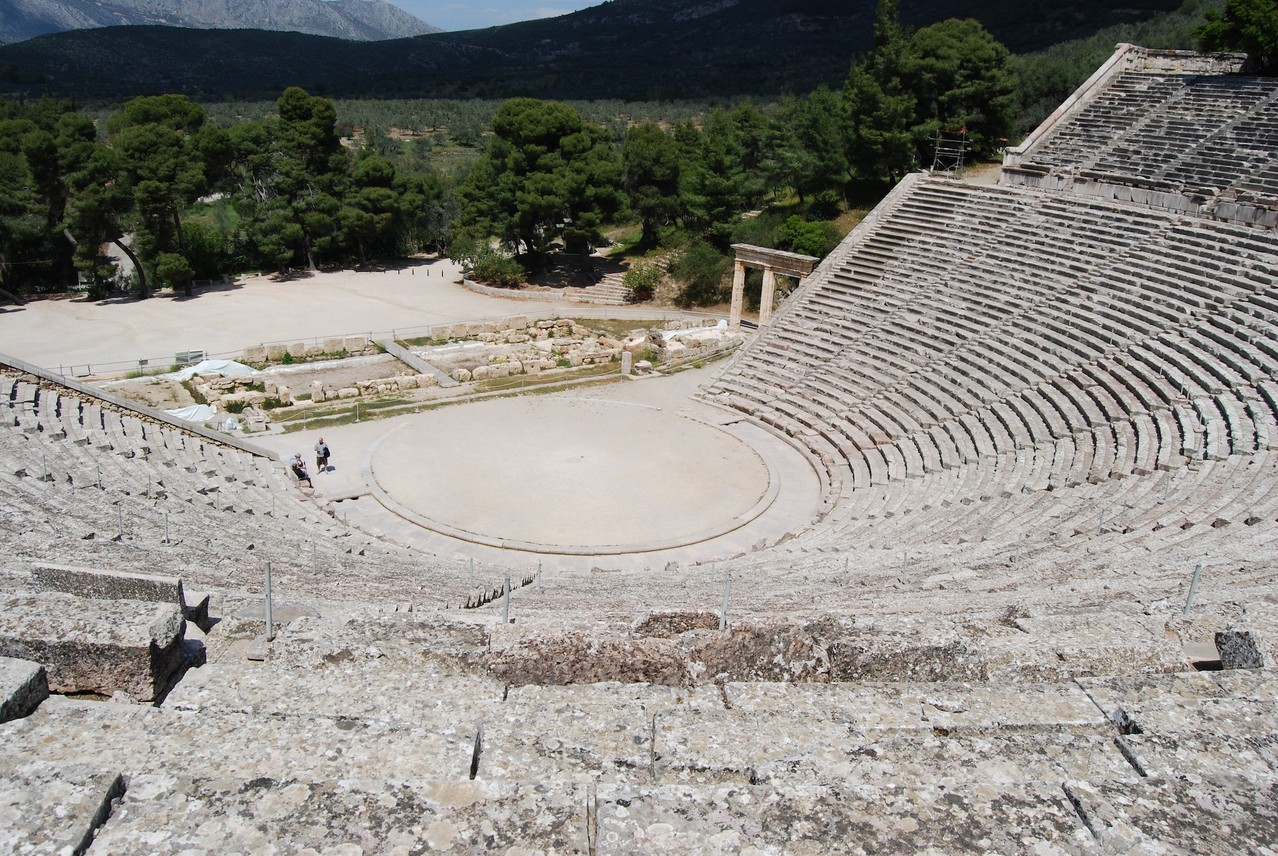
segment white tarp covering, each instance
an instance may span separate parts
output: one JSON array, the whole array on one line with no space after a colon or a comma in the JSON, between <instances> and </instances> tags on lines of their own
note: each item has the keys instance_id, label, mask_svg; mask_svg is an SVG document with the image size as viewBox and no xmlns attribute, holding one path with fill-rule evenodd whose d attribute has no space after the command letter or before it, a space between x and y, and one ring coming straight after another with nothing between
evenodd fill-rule
<instances>
[{"instance_id":1,"label":"white tarp covering","mask_svg":"<svg viewBox=\"0 0 1278 856\"><path fill-rule=\"evenodd\" d=\"M255 374L256 370L246 365L230 360L205 360L195 365L169 375L180 381L186 381L197 375L218 375L230 377L237 376L246 376Z\"/></svg>"},{"instance_id":2,"label":"white tarp covering","mask_svg":"<svg viewBox=\"0 0 1278 856\"><path fill-rule=\"evenodd\" d=\"M176 418L197 423L203 423L212 419L217 415L217 410L208 404L195 404L186 407L162 411L165 413Z\"/></svg>"}]
</instances>

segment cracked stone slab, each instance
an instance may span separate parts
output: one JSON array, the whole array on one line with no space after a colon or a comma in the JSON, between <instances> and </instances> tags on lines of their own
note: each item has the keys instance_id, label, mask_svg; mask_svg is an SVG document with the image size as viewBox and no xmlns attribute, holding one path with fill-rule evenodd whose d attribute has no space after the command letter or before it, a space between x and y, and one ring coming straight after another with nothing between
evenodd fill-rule
<instances>
[{"instance_id":1,"label":"cracked stone slab","mask_svg":"<svg viewBox=\"0 0 1278 856\"><path fill-rule=\"evenodd\" d=\"M1278 775L1278 733L1236 734L1223 731L1198 734L1193 733L1163 734L1131 734L1121 738L1134 763L1147 775L1167 777L1188 775L1203 776L1249 775L1254 776Z\"/></svg>"},{"instance_id":2,"label":"cracked stone slab","mask_svg":"<svg viewBox=\"0 0 1278 856\"><path fill-rule=\"evenodd\" d=\"M1086 854L1099 852L1061 788L1043 786L911 787L821 786L785 788L728 784L704 786L680 785L654 786L600 785L597 790L596 854L682 853L893 854L993 853Z\"/></svg>"},{"instance_id":3,"label":"cracked stone slab","mask_svg":"<svg viewBox=\"0 0 1278 856\"><path fill-rule=\"evenodd\" d=\"M0 655L32 660L46 666L50 691L63 693L90 692L109 696L119 691L141 700L150 700L161 694L185 659L182 647L186 623L179 605L126 600L96 600L62 594L46 593L0 598Z\"/></svg>"},{"instance_id":4,"label":"cracked stone slab","mask_svg":"<svg viewBox=\"0 0 1278 856\"><path fill-rule=\"evenodd\" d=\"M31 661L0 656L0 723L30 715L49 695L47 676L43 665Z\"/></svg>"},{"instance_id":5,"label":"cracked stone slab","mask_svg":"<svg viewBox=\"0 0 1278 856\"><path fill-rule=\"evenodd\" d=\"M458 709L469 708L478 711L500 705L505 688L500 682L485 676L452 674L425 660L416 667L386 658L364 658L345 660L316 669L283 668L269 658L261 663L211 664L189 671L163 702L166 709L238 712L285 716L301 711L314 715L348 718L380 718L405 723L425 724L455 717Z\"/></svg>"},{"instance_id":6,"label":"cracked stone slab","mask_svg":"<svg viewBox=\"0 0 1278 856\"><path fill-rule=\"evenodd\" d=\"M589 684L575 684L556 686L529 685L510 687L506 702L514 704L525 703L533 704L564 703L578 705L596 704L608 706L626 703L639 703L650 713L673 709L720 710L724 708L723 695L717 687L701 685L690 687L678 687L643 683L625 684L613 681Z\"/></svg>"},{"instance_id":7,"label":"cracked stone slab","mask_svg":"<svg viewBox=\"0 0 1278 856\"><path fill-rule=\"evenodd\" d=\"M25 856L82 852L92 839L94 832L110 814L112 802L124 792L123 777L116 771L78 763L60 764L30 759L0 773L0 852Z\"/></svg>"},{"instance_id":8,"label":"cracked stone slab","mask_svg":"<svg viewBox=\"0 0 1278 856\"><path fill-rule=\"evenodd\" d=\"M0 725L0 772L28 757L68 763L81 760L90 746L96 762L133 773L199 769L248 779L281 774L315 780L354 778L419 780L469 776L478 722L461 712L453 722L421 725L316 716L267 717L236 712L178 711L147 706L49 698L33 716Z\"/></svg>"},{"instance_id":9,"label":"cracked stone slab","mask_svg":"<svg viewBox=\"0 0 1278 856\"><path fill-rule=\"evenodd\" d=\"M484 779L537 781L554 779L581 783L598 782L647 782L651 780L652 750L652 718L643 705L619 700L612 705L582 704L545 700L537 704L525 701L506 704L484 720L477 776Z\"/></svg>"},{"instance_id":10,"label":"cracked stone slab","mask_svg":"<svg viewBox=\"0 0 1278 856\"><path fill-rule=\"evenodd\" d=\"M898 683L842 683L820 684L760 683L728 683L724 690L725 698L733 711L784 714L853 725L860 730L911 730L931 727L924 721L920 687L930 685Z\"/></svg>"},{"instance_id":11,"label":"cracked stone slab","mask_svg":"<svg viewBox=\"0 0 1278 856\"><path fill-rule=\"evenodd\" d=\"M1177 672L1168 674L1157 674L1078 679L1078 684L1107 718L1121 726L1125 725L1124 717L1146 705L1169 706L1195 705L1202 699L1222 697L1228 693L1205 672Z\"/></svg>"},{"instance_id":12,"label":"cracked stone slab","mask_svg":"<svg viewBox=\"0 0 1278 856\"><path fill-rule=\"evenodd\" d=\"M851 724L827 719L813 719L781 712L732 710L717 713L671 710L657 714L655 720L653 768L658 781L672 783L709 784L723 782L749 783L754 777L754 770L760 766L798 761L818 753L823 747L855 745L864 738Z\"/></svg>"},{"instance_id":13,"label":"cracked stone slab","mask_svg":"<svg viewBox=\"0 0 1278 856\"><path fill-rule=\"evenodd\" d=\"M444 781L309 780L300 778L210 776L202 777L154 773L132 777L127 793L89 851L130 856L155 853L267 853L400 854L432 852L454 853L567 854L588 852L586 788L564 783L500 783L462 780Z\"/></svg>"},{"instance_id":14,"label":"cracked stone slab","mask_svg":"<svg viewBox=\"0 0 1278 856\"><path fill-rule=\"evenodd\" d=\"M1272 853L1278 837L1278 779L1231 776L1204 778L1196 777L1149 779L1139 782L1070 783L1065 790L1106 853L1184 853L1205 854Z\"/></svg>"},{"instance_id":15,"label":"cracked stone slab","mask_svg":"<svg viewBox=\"0 0 1278 856\"><path fill-rule=\"evenodd\" d=\"M958 732L946 735L930 732L878 733L820 745L806 756L768 761L753 768L752 781L776 785L835 784L846 782L887 787L897 783L951 787L979 784L1063 783L1070 780L1136 779L1140 774L1126 759L1112 737L1072 733L1015 731L1006 733Z\"/></svg>"}]
</instances>

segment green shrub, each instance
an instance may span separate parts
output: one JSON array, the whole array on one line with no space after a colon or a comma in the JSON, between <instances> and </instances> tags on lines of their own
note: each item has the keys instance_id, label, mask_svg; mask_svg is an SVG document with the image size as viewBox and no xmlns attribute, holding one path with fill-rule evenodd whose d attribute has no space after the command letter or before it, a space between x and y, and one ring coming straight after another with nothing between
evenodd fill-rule
<instances>
[{"instance_id":1,"label":"green shrub","mask_svg":"<svg viewBox=\"0 0 1278 856\"><path fill-rule=\"evenodd\" d=\"M838 228L834 223L826 221L809 222L796 215L788 218L778 232L777 239L779 247L793 252L820 258L825 256L835 248L841 239Z\"/></svg>"},{"instance_id":2,"label":"green shrub","mask_svg":"<svg viewBox=\"0 0 1278 856\"><path fill-rule=\"evenodd\" d=\"M671 267L671 272L683 285L676 301L681 307L712 305L730 299L730 285L726 279L732 265L731 260L705 241L699 240L693 242Z\"/></svg>"},{"instance_id":3,"label":"green shrub","mask_svg":"<svg viewBox=\"0 0 1278 856\"><path fill-rule=\"evenodd\" d=\"M659 266L651 262L639 261L632 265L623 276L623 284L630 289L633 300L639 301L651 300L656 287L661 281L663 274Z\"/></svg>"},{"instance_id":4,"label":"green shrub","mask_svg":"<svg viewBox=\"0 0 1278 856\"><path fill-rule=\"evenodd\" d=\"M224 401L223 404L225 411L232 414L240 414L245 409L246 405L244 401Z\"/></svg>"},{"instance_id":5,"label":"green shrub","mask_svg":"<svg viewBox=\"0 0 1278 856\"><path fill-rule=\"evenodd\" d=\"M471 269L471 276L477 281L502 287L512 288L522 284L526 274L517 259L490 249L480 253L474 260Z\"/></svg>"}]
</instances>

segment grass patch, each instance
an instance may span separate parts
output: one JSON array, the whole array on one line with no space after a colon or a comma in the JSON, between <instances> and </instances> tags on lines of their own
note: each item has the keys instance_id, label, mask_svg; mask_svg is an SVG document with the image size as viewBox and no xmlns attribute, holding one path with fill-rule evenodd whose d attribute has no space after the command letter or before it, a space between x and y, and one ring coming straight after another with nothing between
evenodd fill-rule
<instances>
[{"instance_id":1,"label":"grass patch","mask_svg":"<svg viewBox=\"0 0 1278 856\"><path fill-rule=\"evenodd\" d=\"M336 407L318 406L297 410L293 410L274 419L276 423L284 424L302 421L314 421L343 415L349 412L353 420L357 400L361 417L365 413L373 413L390 408L400 407L414 403L410 399L399 397L366 401L359 399L344 399Z\"/></svg>"},{"instance_id":2,"label":"grass patch","mask_svg":"<svg viewBox=\"0 0 1278 856\"><path fill-rule=\"evenodd\" d=\"M396 339L397 343L406 348L419 347L433 347L447 344L450 340L446 338L437 338L429 336L420 336L411 338L402 338Z\"/></svg>"},{"instance_id":3,"label":"grass patch","mask_svg":"<svg viewBox=\"0 0 1278 856\"><path fill-rule=\"evenodd\" d=\"M666 319L597 319L571 318L570 321L575 325L581 327L619 339L629 334L633 330L654 328L665 330Z\"/></svg>"},{"instance_id":4,"label":"grass patch","mask_svg":"<svg viewBox=\"0 0 1278 856\"><path fill-rule=\"evenodd\" d=\"M482 381L475 385L476 390L482 393L511 390L528 389L575 380L581 378L587 379L596 378L619 373L619 367L614 364L598 364L581 368L570 373L556 373L546 376L540 373L519 375Z\"/></svg>"}]
</instances>

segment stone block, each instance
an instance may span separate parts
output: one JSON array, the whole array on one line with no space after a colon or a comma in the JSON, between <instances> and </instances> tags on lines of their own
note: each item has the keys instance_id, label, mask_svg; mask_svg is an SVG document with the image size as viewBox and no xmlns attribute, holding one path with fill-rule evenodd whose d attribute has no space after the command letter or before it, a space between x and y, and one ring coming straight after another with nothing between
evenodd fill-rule
<instances>
[{"instance_id":1,"label":"stone block","mask_svg":"<svg viewBox=\"0 0 1278 856\"><path fill-rule=\"evenodd\" d=\"M263 346L252 346L244 350L241 357L242 361L248 364L261 364L267 362L267 349Z\"/></svg>"},{"instance_id":2,"label":"stone block","mask_svg":"<svg viewBox=\"0 0 1278 856\"><path fill-rule=\"evenodd\" d=\"M333 338L326 338L323 342L323 348L326 353L331 354L339 354L345 351L345 344L343 339L338 336Z\"/></svg>"},{"instance_id":3,"label":"stone block","mask_svg":"<svg viewBox=\"0 0 1278 856\"><path fill-rule=\"evenodd\" d=\"M1196 776L1173 776L1152 778L1135 783L1119 782L1067 782L1065 792L1094 836L1100 853L1265 853L1278 838L1278 780L1268 777L1258 780L1248 777L1224 774L1207 778Z\"/></svg>"},{"instance_id":4,"label":"stone block","mask_svg":"<svg viewBox=\"0 0 1278 856\"><path fill-rule=\"evenodd\" d=\"M47 591L55 591L87 598L114 600L132 600L176 604L182 609L184 617L202 627L208 623L209 598L208 594L189 604L182 580L178 577L67 566L36 562L31 569L31 576L37 587Z\"/></svg>"},{"instance_id":5,"label":"stone block","mask_svg":"<svg viewBox=\"0 0 1278 856\"><path fill-rule=\"evenodd\" d=\"M265 345L265 352L267 360L273 363L278 362L283 358L284 354L288 352L286 347L280 344Z\"/></svg>"},{"instance_id":6,"label":"stone block","mask_svg":"<svg viewBox=\"0 0 1278 856\"><path fill-rule=\"evenodd\" d=\"M327 352L326 351L322 344L311 344L306 347L304 355L308 358L317 358L325 356Z\"/></svg>"},{"instance_id":7,"label":"stone block","mask_svg":"<svg viewBox=\"0 0 1278 856\"><path fill-rule=\"evenodd\" d=\"M306 356L308 348L307 344L303 342L294 342L287 345L287 351L293 358L302 358Z\"/></svg>"},{"instance_id":8,"label":"stone block","mask_svg":"<svg viewBox=\"0 0 1278 856\"><path fill-rule=\"evenodd\" d=\"M48 684L46 671L43 666L36 662L0 656L0 723L28 716L49 696Z\"/></svg>"},{"instance_id":9,"label":"stone block","mask_svg":"<svg viewBox=\"0 0 1278 856\"><path fill-rule=\"evenodd\" d=\"M349 336L342 339L343 349L349 353L358 353L363 351L367 345L367 337L363 336Z\"/></svg>"},{"instance_id":10,"label":"stone block","mask_svg":"<svg viewBox=\"0 0 1278 856\"><path fill-rule=\"evenodd\" d=\"M484 723L478 778L515 781L624 782L646 782L650 780L651 746L651 720L644 707L638 704L580 705L549 700L544 703L506 704Z\"/></svg>"},{"instance_id":11,"label":"stone block","mask_svg":"<svg viewBox=\"0 0 1278 856\"><path fill-rule=\"evenodd\" d=\"M400 390L408 390L417 388L417 383L416 376L410 375L403 375L395 378L396 387Z\"/></svg>"},{"instance_id":12,"label":"stone block","mask_svg":"<svg viewBox=\"0 0 1278 856\"><path fill-rule=\"evenodd\" d=\"M322 381L313 381L311 385L311 400L316 403L323 403L327 397Z\"/></svg>"},{"instance_id":13,"label":"stone block","mask_svg":"<svg viewBox=\"0 0 1278 856\"><path fill-rule=\"evenodd\" d=\"M597 835L595 851L599 856L626 853L937 853L1093 853L1092 836L1080 821L1059 785L986 785L952 789L900 786L873 788L851 784L776 788L739 782L713 785L648 786L600 783L597 787Z\"/></svg>"},{"instance_id":14,"label":"stone block","mask_svg":"<svg viewBox=\"0 0 1278 856\"><path fill-rule=\"evenodd\" d=\"M1215 633L1215 643L1220 656L1221 667L1225 669L1260 669L1266 667L1265 658L1257 639L1250 631L1236 630L1227 630Z\"/></svg>"},{"instance_id":15,"label":"stone block","mask_svg":"<svg viewBox=\"0 0 1278 856\"><path fill-rule=\"evenodd\" d=\"M139 700L151 701L165 690L184 661L182 645L185 623L180 606L131 600L94 600L63 594L44 593L37 595L0 597L0 655L41 662L47 670L50 691L62 693L90 692L108 696L122 691Z\"/></svg>"},{"instance_id":16,"label":"stone block","mask_svg":"<svg viewBox=\"0 0 1278 856\"><path fill-rule=\"evenodd\" d=\"M509 364L503 363L489 366L492 378L496 379L508 377L511 373Z\"/></svg>"},{"instance_id":17,"label":"stone block","mask_svg":"<svg viewBox=\"0 0 1278 856\"><path fill-rule=\"evenodd\" d=\"M0 774L0 852L15 854L59 854L84 853L93 841L94 835L112 814L112 801L121 797L126 788L119 772L85 764L53 764L33 759L27 760Z\"/></svg>"},{"instance_id":18,"label":"stone block","mask_svg":"<svg viewBox=\"0 0 1278 856\"><path fill-rule=\"evenodd\" d=\"M93 841L93 848L104 853L154 853L157 828L163 830L165 852L279 853L462 853L545 854L589 853L586 787L556 782L501 783L452 779L444 781L405 781L397 777L383 781L310 781L284 771L273 776L241 781L217 775L197 778L164 774L132 775L118 813Z\"/></svg>"},{"instance_id":19,"label":"stone block","mask_svg":"<svg viewBox=\"0 0 1278 856\"><path fill-rule=\"evenodd\" d=\"M355 387L345 387L337 390L337 396L341 399L348 399L360 397L360 390Z\"/></svg>"},{"instance_id":20,"label":"stone block","mask_svg":"<svg viewBox=\"0 0 1278 856\"><path fill-rule=\"evenodd\" d=\"M415 376L416 384L417 388L430 388L436 386L438 383L438 378L432 374L419 374Z\"/></svg>"},{"instance_id":21,"label":"stone block","mask_svg":"<svg viewBox=\"0 0 1278 856\"><path fill-rule=\"evenodd\" d=\"M486 365L482 365L474 368L471 372L471 379L478 381L487 380L493 377L493 367Z\"/></svg>"},{"instance_id":22,"label":"stone block","mask_svg":"<svg viewBox=\"0 0 1278 856\"><path fill-rule=\"evenodd\" d=\"M452 379L460 383L468 382L472 380L472 373L468 370L459 368L453 371L451 375Z\"/></svg>"}]
</instances>

